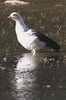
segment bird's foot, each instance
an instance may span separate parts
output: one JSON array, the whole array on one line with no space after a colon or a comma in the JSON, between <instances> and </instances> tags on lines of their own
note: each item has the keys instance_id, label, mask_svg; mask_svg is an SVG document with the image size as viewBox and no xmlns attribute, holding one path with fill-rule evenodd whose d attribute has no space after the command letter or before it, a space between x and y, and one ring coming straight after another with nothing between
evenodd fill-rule
<instances>
[{"instance_id":1,"label":"bird's foot","mask_svg":"<svg viewBox=\"0 0 66 100\"><path fill-rule=\"evenodd\" d=\"M36 50L32 50L32 54L35 55L36 54Z\"/></svg>"}]
</instances>

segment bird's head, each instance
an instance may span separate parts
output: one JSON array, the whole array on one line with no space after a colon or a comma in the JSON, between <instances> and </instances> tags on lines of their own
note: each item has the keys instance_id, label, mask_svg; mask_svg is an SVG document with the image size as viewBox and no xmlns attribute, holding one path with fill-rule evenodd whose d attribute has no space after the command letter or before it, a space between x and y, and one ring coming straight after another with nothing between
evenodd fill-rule
<instances>
[{"instance_id":1,"label":"bird's head","mask_svg":"<svg viewBox=\"0 0 66 100\"><path fill-rule=\"evenodd\" d=\"M14 21L18 21L18 20L22 19L19 13L15 12L14 12L9 15L11 16L8 16L8 18L14 20Z\"/></svg>"}]
</instances>

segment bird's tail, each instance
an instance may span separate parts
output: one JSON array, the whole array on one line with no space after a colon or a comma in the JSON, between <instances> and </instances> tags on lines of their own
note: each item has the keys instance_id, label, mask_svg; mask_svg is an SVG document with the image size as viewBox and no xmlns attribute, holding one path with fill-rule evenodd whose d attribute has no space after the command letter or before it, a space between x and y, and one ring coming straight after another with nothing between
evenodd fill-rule
<instances>
[{"instance_id":1,"label":"bird's tail","mask_svg":"<svg viewBox=\"0 0 66 100\"><path fill-rule=\"evenodd\" d=\"M52 48L56 51L59 52L60 47L54 40L50 39L49 43L47 43L47 46Z\"/></svg>"},{"instance_id":2,"label":"bird's tail","mask_svg":"<svg viewBox=\"0 0 66 100\"><path fill-rule=\"evenodd\" d=\"M52 48L56 51L59 52L60 46L53 40L46 36L40 32L37 31L36 34L38 37L40 41L45 42L47 47L51 47Z\"/></svg>"}]
</instances>

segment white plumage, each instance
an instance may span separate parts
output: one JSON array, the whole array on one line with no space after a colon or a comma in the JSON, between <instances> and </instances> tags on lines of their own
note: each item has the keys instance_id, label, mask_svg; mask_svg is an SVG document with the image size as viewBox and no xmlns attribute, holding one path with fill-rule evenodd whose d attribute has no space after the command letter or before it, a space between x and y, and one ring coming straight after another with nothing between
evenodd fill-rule
<instances>
[{"instance_id":1,"label":"white plumage","mask_svg":"<svg viewBox=\"0 0 66 100\"><path fill-rule=\"evenodd\" d=\"M36 50L40 49L44 49L45 46L50 47L56 50L57 51L58 51L60 47L57 43L46 36L39 32L33 29L28 28L25 24L21 16L19 16L21 15L16 12L13 12L13 14L12 12L8 18L13 19L16 23L15 29L18 41L22 46L28 50L31 50L34 54L36 51Z\"/></svg>"}]
</instances>

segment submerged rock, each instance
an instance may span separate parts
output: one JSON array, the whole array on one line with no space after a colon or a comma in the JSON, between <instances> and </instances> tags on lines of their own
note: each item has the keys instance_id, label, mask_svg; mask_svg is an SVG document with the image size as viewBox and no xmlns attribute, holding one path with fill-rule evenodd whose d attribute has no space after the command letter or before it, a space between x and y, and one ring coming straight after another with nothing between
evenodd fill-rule
<instances>
[{"instance_id":1,"label":"submerged rock","mask_svg":"<svg viewBox=\"0 0 66 100\"><path fill-rule=\"evenodd\" d=\"M13 5L18 5L16 4L21 5L26 5L30 3L28 2L26 2L18 0L7 0L3 3Z\"/></svg>"}]
</instances>

